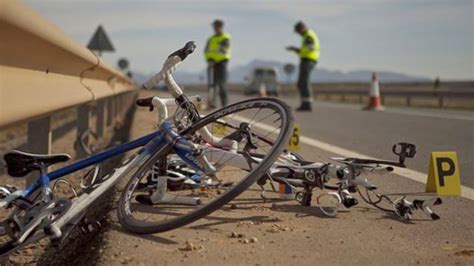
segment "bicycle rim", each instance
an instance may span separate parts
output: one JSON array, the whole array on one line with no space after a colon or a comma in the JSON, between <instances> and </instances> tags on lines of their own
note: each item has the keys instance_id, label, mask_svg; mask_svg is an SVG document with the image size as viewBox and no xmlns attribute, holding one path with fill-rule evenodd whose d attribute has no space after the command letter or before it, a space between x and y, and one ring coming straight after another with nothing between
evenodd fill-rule
<instances>
[{"instance_id":1,"label":"bicycle rim","mask_svg":"<svg viewBox=\"0 0 474 266\"><path fill-rule=\"evenodd\" d=\"M218 209L236 197L260 178L278 157L287 143L291 130L293 120L289 107L278 99L268 98L262 98L243 101L218 110L204 117L181 134L192 139L194 143L208 146L205 154L211 164L217 169L215 176L207 176L200 172L186 174L187 169L172 169L169 163L173 155L164 153L156 154L143 165L139 169L126 186L119 202L118 214L120 223L128 230L140 234L161 232L173 229L190 223ZM157 194L157 180L166 176L167 183L166 195L182 199L186 198L199 198L199 205L163 202L155 203L149 200L152 196ZM202 131L204 127L208 128L212 135L222 140L234 139L234 149L223 153L208 143L204 142ZM247 155L249 151L266 155L262 159L256 160ZM258 138L248 138L252 133L272 140L270 144ZM240 129L246 125L250 128L243 135ZM223 128L219 126L221 120L225 120L228 126ZM184 182L180 183L177 173L185 176ZM248 165L241 165L245 159ZM166 168L163 163L166 155ZM194 174L194 183L190 182Z\"/></svg>"}]
</instances>

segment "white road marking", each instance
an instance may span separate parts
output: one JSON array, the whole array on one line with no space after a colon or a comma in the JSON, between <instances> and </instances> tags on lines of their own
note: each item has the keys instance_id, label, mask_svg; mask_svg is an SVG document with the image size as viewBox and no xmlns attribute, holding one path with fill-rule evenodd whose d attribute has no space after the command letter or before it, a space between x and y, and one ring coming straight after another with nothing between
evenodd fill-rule
<instances>
[{"instance_id":1,"label":"white road marking","mask_svg":"<svg viewBox=\"0 0 474 266\"><path fill-rule=\"evenodd\" d=\"M452 119L462 120L469 121L474 121L474 113L472 114L462 114L446 113L426 112L414 110L389 109L387 111L390 113L406 115L413 115L418 116L435 118Z\"/></svg>"},{"instance_id":2,"label":"white road marking","mask_svg":"<svg viewBox=\"0 0 474 266\"><path fill-rule=\"evenodd\" d=\"M301 143L324 150L328 152L333 153L339 156L348 157L353 157L371 159L379 159L373 157L350 150L334 145L311 138L305 136L301 136L300 139ZM427 179L427 174L413 170L405 168L395 168L394 173L400 176L425 184ZM474 189L465 186L461 186L461 191L462 197L472 200L474 200ZM264 130L273 130L274 128L263 123L258 122L256 123L252 123L253 126L256 126ZM234 118L243 121L250 120L243 117L235 115Z\"/></svg>"}]
</instances>

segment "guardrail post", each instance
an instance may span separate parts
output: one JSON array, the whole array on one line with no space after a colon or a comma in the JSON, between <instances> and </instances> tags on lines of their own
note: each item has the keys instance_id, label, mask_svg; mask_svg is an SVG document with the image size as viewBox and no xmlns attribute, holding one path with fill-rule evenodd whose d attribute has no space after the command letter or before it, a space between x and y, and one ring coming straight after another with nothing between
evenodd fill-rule
<instances>
[{"instance_id":1,"label":"guardrail post","mask_svg":"<svg viewBox=\"0 0 474 266\"><path fill-rule=\"evenodd\" d=\"M406 101L407 106L411 106L411 97L409 96L407 96Z\"/></svg>"},{"instance_id":2,"label":"guardrail post","mask_svg":"<svg viewBox=\"0 0 474 266\"><path fill-rule=\"evenodd\" d=\"M97 103L97 110L96 115L97 113L96 122L96 133L98 138L102 138L104 134L104 130L105 124L104 122L105 118L104 116L105 112L105 104L104 100L99 100Z\"/></svg>"},{"instance_id":3,"label":"guardrail post","mask_svg":"<svg viewBox=\"0 0 474 266\"><path fill-rule=\"evenodd\" d=\"M114 115L113 116L114 121L116 121L119 114L119 109L120 111L117 100L117 96L115 95L113 96L112 96L113 112Z\"/></svg>"},{"instance_id":4,"label":"guardrail post","mask_svg":"<svg viewBox=\"0 0 474 266\"><path fill-rule=\"evenodd\" d=\"M106 99L107 103L107 123L106 121L107 126L108 126L112 125L113 117L114 117L113 110L112 98L110 97Z\"/></svg>"},{"instance_id":5,"label":"guardrail post","mask_svg":"<svg viewBox=\"0 0 474 266\"><path fill-rule=\"evenodd\" d=\"M41 154L51 154L52 137L51 122L51 118L52 117L48 116L43 118L38 119L28 122L27 127L27 138L28 148L29 152ZM29 175L26 180L27 184L30 184L36 180L37 176L36 174L34 175Z\"/></svg>"},{"instance_id":6,"label":"guardrail post","mask_svg":"<svg viewBox=\"0 0 474 266\"><path fill-rule=\"evenodd\" d=\"M363 102L363 96L361 95L359 95L358 100L361 105Z\"/></svg>"},{"instance_id":7,"label":"guardrail post","mask_svg":"<svg viewBox=\"0 0 474 266\"><path fill-rule=\"evenodd\" d=\"M87 103L83 105L79 106L77 112L77 141L80 141L81 137L81 136L85 131L89 129L90 111L90 107ZM80 147L80 145L75 146L77 147L76 154L78 158L81 158L87 156L87 155L84 150ZM84 140L86 145L87 145L88 140L87 138Z\"/></svg>"},{"instance_id":8,"label":"guardrail post","mask_svg":"<svg viewBox=\"0 0 474 266\"><path fill-rule=\"evenodd\" d=\"M123 95L119 95L117 98L118 105L120 117L122 117L123 111L126 108L122 108L124 107L123 104Z\"/></svg>"},{"instance_id":9,"label":"guardrail post","mask_svg":"<svg viewBox=\"0 0 474 266\"><path fill-rule=\"evenodd\" d=\"M438 100L439 108L443 108L444 105L443 96L439 96Z\"/></svg>"},{"instance_id":10,"label":"guardrail post","mask_svg":"<svg viewBox=\"0 0 474 266\"><path fill-rule=\"evenodd\" d=\"M120 115L120 119L122 116L125 108L123 108L123 94L122 94L117 97L118 113Z\"/></svg>"}]
</instances>

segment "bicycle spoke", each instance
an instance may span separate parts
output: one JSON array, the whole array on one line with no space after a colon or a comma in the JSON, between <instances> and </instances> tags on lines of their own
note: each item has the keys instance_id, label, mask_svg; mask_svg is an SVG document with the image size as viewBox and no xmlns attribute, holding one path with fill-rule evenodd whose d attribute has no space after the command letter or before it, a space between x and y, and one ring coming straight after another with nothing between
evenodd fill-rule
<instances>
[{"instance_id":1,"label":"bicycle spoke","mask_svg":"<svg viewBox=\"0 0 474 266\"><path fill-rule=\"evenodd\" d=\"M150 224L166 224L185 216L192 211L199 211L207 206L211 202L219 200L222 196L238 187L268 156L273 154L274 144L281 137L282 125L288 117L282 117L281 113L267 104L236 110L217 118L213 117L211 122L201 125L207 127L212 136L224 140L227 136L229 141L236 141L236 145L230 151L224 150L219 150L218 143L208 143L213 147L203 153L211 164L215 167L216 171L210 175L192 169L188 171L189 166L176 156L172 160L168 155L167 172L166 191L162 193L159 187L164 185L152 182L156 185L148 186L148 193L145 187L133 193L143 193L155 201L154 205L134 207L134 219ZM198 138L201 145L204 139L200 136L195 136L193 132L200 132L198 130L187 133L186 139L193 140ZM265 123L268 127L261 127L258 123ZM259 154L263 155L254 158L251 154ZM192 204L197 198L200 205ZM263 101L275 101L267 99Z\"/></svg>"}]
</instances>

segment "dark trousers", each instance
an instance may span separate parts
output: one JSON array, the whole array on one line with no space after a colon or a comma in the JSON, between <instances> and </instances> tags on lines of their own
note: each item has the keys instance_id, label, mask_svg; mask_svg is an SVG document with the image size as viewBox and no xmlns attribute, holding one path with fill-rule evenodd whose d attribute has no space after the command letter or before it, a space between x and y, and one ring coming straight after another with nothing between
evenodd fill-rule
<instances>
[{"instance_id":1,"label":"dark trousers","mask_svg":"<svg viewBox=\"0 0 474 266\"><path fill-rule=\"evenodd\" d=\"M312 102L312 92L310 80L312 70L313 70L317 63L317 62L307 59L301 59L299 67L299 72L297 86L300 94L301 102Z\"/></svg>"},{"instance_id":2,"label":"dark trousers","mask_svg":"<svg viewBox=\"0 0 474 266\"><path fill-rule=\"evenodd\" d=\"M228 102L228 98L226 85L227 81L227 65L228 61L221 61L223 62L215 63L213 66L213 86L216 93L215 94L218 92L221 100L222 107L223 107L227 106Z\"/></svg>"}]
</instances>

